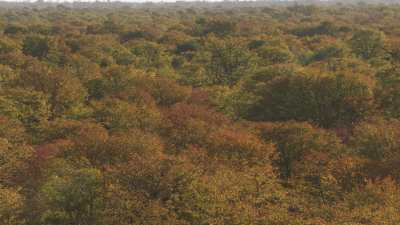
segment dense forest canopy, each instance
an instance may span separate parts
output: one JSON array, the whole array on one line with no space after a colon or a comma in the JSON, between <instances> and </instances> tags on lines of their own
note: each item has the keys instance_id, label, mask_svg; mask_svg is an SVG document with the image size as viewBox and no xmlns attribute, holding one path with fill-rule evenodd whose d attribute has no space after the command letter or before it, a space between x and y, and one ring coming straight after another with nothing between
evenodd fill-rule
<instances>
[{"instance_id":1,"label":"dense forest canopy","mask_svg":"<svg viewBox=\"0 0 400 225\"><path fill-rule=\"evenodd\" d=\"M0 224L6 225L399 225L400 216L400 5L328 2L317 4L251 2L199 3L172 4L82 3L49 4L1 3L0 12Z\"/></svg>"}]
</instances>

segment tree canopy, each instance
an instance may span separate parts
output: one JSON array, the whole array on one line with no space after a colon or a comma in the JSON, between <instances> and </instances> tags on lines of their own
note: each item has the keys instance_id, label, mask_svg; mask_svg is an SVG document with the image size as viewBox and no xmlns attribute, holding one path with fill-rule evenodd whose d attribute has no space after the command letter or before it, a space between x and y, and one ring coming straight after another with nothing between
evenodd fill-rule
<instances>
[{"instance_id":1,"label":"tree canopy","mask_svg":"<svg viewBox=\"0 0 400 225\"><path fill-rule=\"evenodd\" d=\"M11 225L397 225L400 219L400 6L393 1L390 5L334 1L324 1L317 4L287 1L148 3L139 4L118 2L68 3L0 3L0 225Z\"/></svg>"}]
</instances>

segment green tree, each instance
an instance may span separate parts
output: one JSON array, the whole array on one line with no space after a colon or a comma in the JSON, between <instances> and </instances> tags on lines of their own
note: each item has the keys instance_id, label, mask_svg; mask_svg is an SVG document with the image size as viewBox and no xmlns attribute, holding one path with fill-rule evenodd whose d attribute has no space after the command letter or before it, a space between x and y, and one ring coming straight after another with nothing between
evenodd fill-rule
<instances>
[{"instance_id":1,"label":"green tree","mask_svg":"<svg viewBox=\"0 0 400 225\"><path fill-rule=\"evenodd\" d=\"M289 180L291 178L306 176L313 176L313 173L323 172L329 162L325 160L335 159L335 155L340 155L343 148L339 139L336 135L330 132L312 127L310 124L304 123L286 122L288 123L275 123L260 125L261 136L267 141L275 143L278 151L278 157L275 162L280 172L281 177L285 180ZM306 158L314 154L326 155L322 157L319 162L311 161L306 161ZM318 166L315 168L311 168L314 166Z\"/></svg>"},{"instance_id":2,"label":"green tree","mask_svg":"<svg viewBox=\"0 0 400 225\"><path fill-rule=\"evenodd\" d=\"M28 91L21 89L16 89L16 88L5 92L4 96L12 102L13 107L15 107L17 119L22 122L27 130L31 132L36 131L46 124L50 114L50 108L47 102L47 98L43 93L31 90L32 91Z\"/></svg>"},{"instance_id":3,"label":"green tree","mask_svg":"<svg viewBox=\"0 0 400 225\"><path fill-rule=\"evenodd\" d=\"M32 89L38 92L41 92L47 96L51 114L51 118L66 116L78 116L85 113L83 105L87 92L80 81L72 76L65 70L48 66L35 60L34 60L28 64L16 83L21 87L27 89Z\"/></svg>"},{"instance_id":4,"label":"green tree","mask_svg":"<svg viewBox=\"0 0 400 225\"><path fill-rule=\"evenodd\" d=\"M293 61L294 57L292 53L291 53L289 49L283 47L269 46L264 46L257 49L258 56L262 59L261 60L260 64L263 65L280 64L289 63Z\"/></svg>"},{"instance_id":5,"label":"green tree","mask_svg":"<svg viewBox=\"0 0 400 225\"><path fill-rule=\"evenodd\" d=\"M103 178L100 172L94 169L79 169L81 170L72 171L71 174L63 175L54 175L50 177L40 190L40 196L45 205L47 210L42 215L41 219L43 224L81 224L86 225L99 223L101 219L100 215L103 208L103 199L101 198L103 190Z\"/></svg>"},{"instance_id":6,"label":"green tree","mask_svg":"<svg viewBox=\"0 0 400 225\"><path fill-rule=\"evenodd\" d=\"M49 41L47 38L39 36L29 36L24 39L23 44L22 50L25 55L29 55L35 57L42 58L46 57L50 50L50 46Z\"/></svg>"},{"instance_id":7,"label":"green tree","mask_svg":"<svg viewBox=\"0 0 400 225\"><path fill-rule=\"evenodd\" d=\"M400 97L399 93L400 87L400 68L395 67L391 67L378 72L376 76L378 79L378 85L376 89L375 96L379 106L383 113L387 116L395 118L400 118Z\"/></svg>"},{"instance_id":8,"label":"green tree","mask_svg":"<svg viewBox=\"0 0 400 225\"><path fill-rule=\"evenodd\" d=\"M249 73L253 68L253 63L252 56L242 43L232 38L223 39L209 38L208 43L209 43L207 48L210 57L206 68L211 84L222 85L233 85L240 79Z\"/></svg>"},{"instance_id":9,"label":"green tree","mask_svg":"<svg viewBox=\"0 0 400 225\"><path fill-rule=\"evenodd\" d=\"M266 86L261 86L255 93L262 98L249 110L248 118L253 120L276 121L284 121L293 120L314 122L324 127L331 127L351 124L361 120L370 114L374 110L373 93L373 82L367 78L351 75L342 74L332 75L316 75L298 74L294 75L279 76L266 83Z\"/></svg>"},{"instance_id":10,"label":"green tree","mask_svg":"<svg viewBox=\"0 0 400 225\"><path fill-rule=\"evenodd\" d=\"M109 98L99 102L94 102L93 106L94 110L93 115L96 120L101 123L107 128L113 130L125 130L135 128L146 130L156 130L160 125L161 119L161 115L157 108L153 105L144 105L132 103L125 101L114 99Z\"/></svg>"},{"instance_id":11,"label":"green tree","mask_svg":"<svg viewBox=\"0 0 400 225\"><path fill-rule=\"evenodd\" d=\"M354 33L353 37L350 41L351 47L356 55L366 60L370 59L374 57L380 56L383 52L385 44L384 41L384 37L383 33L374 30L370 30L364 29L366 30L360 30Z\"/></svg>"},{"instance_id":12,"label":"green tree","mask_svg":"<svg viewBox=\"0 0 400 225\"><path fill-rule=\"evenodd\" d=\"M197 22L199 22L197 23L203 25L202 30L203 28L203 34L206 35L212 33L218 36L224 37L223 36L233 35L236 30L236 26L235 22L227 20L219 19L215 19L217 20L210 20L203 24L202 23L199 19Z\"/></svg>"}]
</instances>

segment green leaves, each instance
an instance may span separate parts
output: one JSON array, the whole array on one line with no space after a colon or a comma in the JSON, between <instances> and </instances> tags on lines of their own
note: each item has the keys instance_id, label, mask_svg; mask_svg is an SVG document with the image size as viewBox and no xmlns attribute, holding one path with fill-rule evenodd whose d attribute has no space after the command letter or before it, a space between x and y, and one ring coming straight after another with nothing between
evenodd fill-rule
<instances>
[{"instance_id":1,"label":"green leaves","mask_svg":"<svg viewBox=\"0 0 400 225\"><path fill-rule=\"evenodd\" d=\"M87 7L81 4L63 4L52 7L33 6L9 7L8 2L0 12L0 93L0 225L262 225L390 225L399 223L400 138L400 73L397 67L400 59L398 22L400 9L394 5L352 4L326 4L322 7L311 4L228 3L207 3L146 4L133 8L127 3L94 3Z\"/></svg>"},{"instance_id":2,"label":"green leaves","mask_svg":"<svg viewBox=\"0 0 400 225\"><path fill-rule=\"evenodd\" d=\"M211 84L218 85L226 85L230 86L233 85L253 69L253 65L252 56L245 47L242 42L236 41L232 38L222 39L217 39L210 36L208 43L209 60L206 68Z\"/></svg>"},{"instance_id":3,"label":"green leaves","mask_svg":"<svg viewBox=\"0 0 400 225\"><path fill-rule=\"evenodd\" d=\"M360 30L356 32L355 32L351 40L350 41L353 52L358 56L366 60L368 60L374 57L378 57L384 53L384 34L378 31L370 30Z\"/></svg>"},{"instance_id":4,"label":"green leaves","mask_svg":"<svg viewBox=\"0 0 400 225\"><path fill-rule=\"evenodd\" d=\"M46 57L50 50L49 40L47 38L38 36L29 36L24 39L23 44L23 53L34 57L42 58Z\"/></svg>"},{"instance_id":5,"label":"green leaves","mask_svg":"<svg viewBox=\"0 0 400 225\"><path fill-rule=\"evenodd\" d=\"M351 75L338 74L336 75L317 75L299 74L292 76L284 76L278 77L268 82L266 86L255 91L256 95L261 95L261 100L252 107L249 111L248 118L255 120L278 121L284 121L293 120L314 122L323 127L332 127L351 124L363 119L371 113L374 109L372 85L368 80Z\"/></svg>"},{"instance_id":6,"label":"green leaves","mask_svg":"<svg viewBox=\"0 0 400 225\"><path fill-rule=\"evenodd\" d=\"M80 169L63 176L53 175L44 185L41 189L41 196L47 210L43 215L41 219L42 223L47 224L96 224L99 219L103 203L102 199L103 185L103 179L100 171L93 169Z\"/></svg>"}]
</instances>

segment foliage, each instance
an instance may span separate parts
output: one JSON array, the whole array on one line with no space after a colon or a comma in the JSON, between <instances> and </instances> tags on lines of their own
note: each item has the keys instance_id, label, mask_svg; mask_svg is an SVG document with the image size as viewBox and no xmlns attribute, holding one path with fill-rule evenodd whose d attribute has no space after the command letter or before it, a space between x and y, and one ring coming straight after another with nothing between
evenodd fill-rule
<instances>
[{"instance_id":1,"label":"foliage","mask_svg":"<svg viewBox=\"0 0 400 225\"><path fill-rule=\"evenodd\" d=\"M151 4L111 3L0 3L0 89L0 224L9 225L282 225L394 225L400 222L400 138L400 50L399 7L396 3L374 5L354 2L294 3L287 1L266 1L244 2L235 2Z\"/></svg>"},{"instance_id":2,"label":"foliage","mask_svg":"<svg viewBox=\"0 0 400 225\"><path fill-rule=\"evenodd\" d=\"M373 87L368 79L363 78L352 75L339 74L327 75L298 74L277 77L268 82L263 86L256 90L256 95L261 95L261 100L254 105L250 110L248 118L257 120L282 121L292 120L313 122L324 127L330 127L346 125L362 120L366 117L374 110L373 95Z\"/></svg>"}]
</instances>

